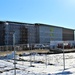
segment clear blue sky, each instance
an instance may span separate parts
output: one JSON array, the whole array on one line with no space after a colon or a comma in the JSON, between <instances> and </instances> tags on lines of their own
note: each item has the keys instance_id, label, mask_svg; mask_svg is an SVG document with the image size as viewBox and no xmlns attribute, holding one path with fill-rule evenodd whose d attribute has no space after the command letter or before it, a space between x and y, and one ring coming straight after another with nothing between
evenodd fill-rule
<instances>
[{"instance_id":1,"label":"clear blue sky","mask_svg":"<svg viewBox=\"0 0 75 75\"><path fill-rule=\"evenodd\" d=\"M10 21L14 21L30 23L43 23L57 26L69 28L75 29L75 0L0 0L0 20L2 21L6 21L6 20Z\"/></svg>"}]
</instances>

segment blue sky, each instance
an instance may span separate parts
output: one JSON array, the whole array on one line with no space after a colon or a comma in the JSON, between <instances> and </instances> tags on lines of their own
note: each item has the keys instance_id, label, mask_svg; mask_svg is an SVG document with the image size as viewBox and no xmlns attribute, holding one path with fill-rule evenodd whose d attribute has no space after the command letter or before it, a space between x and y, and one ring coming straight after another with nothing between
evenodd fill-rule
<instances>
[{"instance_id":1,"label":"blue sky","mask_svg":"<svg viewBox=\"0 0 75 75\"><path fill-rule=\"evenodd\" d=\"M15 21L19 22L20 20L20 22L33 23L43 23L57 26L69 28L75 29L75 0L0 0L0 20L3 21L7 21L5 20L11 21Z\"/></svg>"}]
</instances>

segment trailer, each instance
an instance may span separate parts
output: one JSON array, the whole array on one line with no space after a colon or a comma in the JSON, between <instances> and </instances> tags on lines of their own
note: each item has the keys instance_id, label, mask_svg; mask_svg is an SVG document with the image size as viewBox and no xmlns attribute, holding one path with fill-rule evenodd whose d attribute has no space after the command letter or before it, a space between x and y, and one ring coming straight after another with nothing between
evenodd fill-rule
<instances>
[{"instance_id":1,"label":"trailer","mask_svg":"<svg viewBox=\"0 0 75 75\"><path fill-rule=\"evenodd\" d=\"M74 49L75 47L75 41L50 41L50 50L53 51L58 52L62 52L64 48L66 50L69 49Z\"/></svg>"}]
</instances>

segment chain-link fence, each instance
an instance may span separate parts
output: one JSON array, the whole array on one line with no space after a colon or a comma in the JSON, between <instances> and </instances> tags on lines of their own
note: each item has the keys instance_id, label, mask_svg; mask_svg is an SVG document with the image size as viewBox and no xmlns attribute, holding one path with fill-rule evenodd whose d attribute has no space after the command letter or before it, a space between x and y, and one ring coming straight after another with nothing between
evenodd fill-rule
<instances>
[{"instance_id":1,"label":"chain-link fence","mask_svg":"<svg viewBox=\"0 0 75 75\"><path fill-rule=\"evenodd\" d=\"M15 44L16 50L20 51L21 50L26 50L33 49L31 50L36 49L49 49L49 44L18 44L20 45L16 45ZM3 45L5 46L0 46L0 51L13 51L14 47L13 49L13 45Z\"/></svg>"},{"instance_id":2,"label":"chain-link fence","mask_svg":"<svg viewBox=\"0 0 75 75\"><path fill-rule=\"evenodd\" d=\"M59 67L59 69L63 70L64 69L65 71L66 68L73 67L75 64L74 63L74 59L75 57L71 55L67 54L64 53L65 49L64 44L61 49L57 46L58 47L52 47L54 48L51 50L51 49L49 44L22 44L18 45L15 45L15 50L16 52L23 51L25 52L22 52L22 53L17 56L19 56L17 60L17 58L15 59L13 58L8 60L7 57L10 55L6 56L3 57L7 59L4 59L1 64L3 63L6 65L2 65L3 67L1 68L4 68L2 71L6 72L6 71L5 68L8 67L11 65L13 66L9 68L12 68L8 70L10 70L10 71L16 69L16 74L18 70L20 71L27 72L27 74L30 70L31 73L35 73L33 75L37 74L38 75L35 71L36 67L38 69L40 74L42 75L43 71L47 68L50 68L51 70L52 65L54 67L55 65L56 68ZM10 45L6 46L0 46L0 50L1 52L4 51L2 52L7 51L14 51L14 49L13 45ZM55 50L57 51L62 50L62 53L58 54L52 54L51 54L50 50L51 52L53 50L54 50L53 52L55 53ZM16 68L14 68L13 64L14 66L14 59L16 62ZM71 61L69 64L68 60L72 60ZM33 70L30 69L30 67L33 67ZM40 71L41 69L41 73ZM10 63L12 64L9 64ZM9 73L8 71L7 72Z\"/></svg>"}]
</instances>

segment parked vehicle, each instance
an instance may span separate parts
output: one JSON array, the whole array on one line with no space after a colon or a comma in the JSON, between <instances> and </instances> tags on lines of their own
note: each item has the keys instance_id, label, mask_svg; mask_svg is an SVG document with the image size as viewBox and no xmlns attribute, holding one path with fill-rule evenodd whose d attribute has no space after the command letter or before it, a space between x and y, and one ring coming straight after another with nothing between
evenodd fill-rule
<instances>
[{"instance_id":1,"label":"parked vehicle","mask_svg":"<svg viewBox=\"0 0 75 75\"><path fill-rule=\"evenodd\" d=\"M33 47L36 49L44 49L46 47L42 44L37 44Z\"/></svg>"},{"instance_id":2,"label":"parked vehicle","mask_svg":"<svg viewBox=\"0 0 75 75\"><path fill-rule=\"evenodd\" d=\"M50 50L55 51L62 51L63 47L65 49L71 49L75 48L75 41L50 41Z\"/></svg>"}]
</instances>

